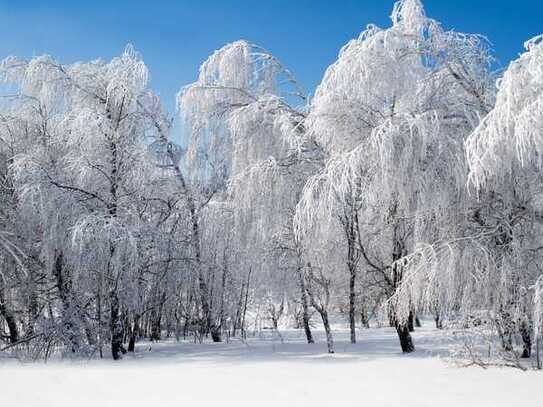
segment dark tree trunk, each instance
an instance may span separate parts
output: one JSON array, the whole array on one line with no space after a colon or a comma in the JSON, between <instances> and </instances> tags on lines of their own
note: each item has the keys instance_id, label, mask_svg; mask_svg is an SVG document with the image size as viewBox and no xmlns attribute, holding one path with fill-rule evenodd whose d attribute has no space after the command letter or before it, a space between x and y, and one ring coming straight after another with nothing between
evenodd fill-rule
<instances>
[{"instance_id":1,"label":"dark tree trunk","mask_svg":"<svg viewBox=\"0 0 543 407\"><path fill-rule=\"evenodd\" d=\"M213 324L210 329L210 333L212 338L212 341L217 343L222 341L221 330L220 326L216 325L218 324Z\"/></svg>"},{"instance_id":2,"label":"dark tree trunk","mask_svg":"<svg viewBox=\"0 0 543 407\"><path fill-rule=\"evenodd\" d=\"M183 335L183 339L186 339L188 332L188 325L189 321L188 317L186 318L185 319L185 323L183 325L183 330L182 328Z\"/></svg>"},{"instance_id":3,"label":"dark tree trunk","mask_svg":"<svg viewBox=\"0 0 543 407\"><path fill-rule=\"evenodd\" d=\"M308 344L314 343L314 341L310 327L309 306L309 302L301 267L299 267L297 271L298 281L300 290L302 309L302 321L304 330Z\"/></svg>"},{"instance_id":4,"label":"dark tree trunk","mask_svg":"<svg viewBox=\"0 0 543 407\"><path fill-rule=\"evenodd\" d=\"M352 201L343 216L340 216L340 221L342 224L344 229L347 246L347 257L346 262L349 275L349 315L350 341L352 344L356 343L356 279L358 262L360 258L360 254L356 248L357 238L355 223L358 225L356 210Z\"/></svg>"},{"instance_id":5,"label":"dark tree trunk","mask_svg":"<svg viewBox=\"0 0 543 407\"><path fill-rule=\"evenodd\" d=\"M151 330L151 334L150 339L158 342L161 338L162 332L162 322L164 306L167 298L165 292L162 292L159 296L155 303L153 310L150 315Z\"/></svg>"},{"instance_id":6,"label":"dark tree trunk","mask_svg":"<svg viewBox=\"0 0 543 407\"><path fill-rule=\"evenodd\" d=\"M395 311L389 309L389 322L395 326L399 339L402 352L407 353L413 352L415 349L413 341L410 333L409 326L409 321L402 323L399 322L396 317Z\"/></svg>"},{"instance_id":7,"label":"dark tree trunk","mask_svg":"<svg viewBox=\"0 0 543 407\"><path fill-rule=\"evenodd\" d=\"M245 286L245 296L244 303L241 315L241 328L242 338L246 338L245 322L248 305L249 290L250 282L250 278L252 270L250 267L249 269Z\"/></svg>"},{"instance_id":8,"label":"dark tree trunk","mask_svg":"<svg viewBox=\"0 0 543 407\"><path fill-rule=\"evenodd\" d=\"M356 298L355 286L356 280L356 266L350 266L349 295L349 314L350 336L350 342L355 345L356 341L356 320L355 322L356 314L355 306Z\"/></svg>"},{"instance_id":9,"label":"dark tree trunk","mask_svg":"<svg viewBox=\"0 0 543 407\"><path fill-rule=\"evenodd\" d=\"M150 337L151 341L159 341L161 338L161 314L160 312L156 312L152 314L151 318L151 333Z\"/></svg>"},{"instance_id":10,"label":"dark tree trunk","mask_svg":"<svg viewBox=\"0 0 543 407\"><path fill-rule=\"evenodd\" d=\"M412 311L410 311L407 321L401 323L397 320L396 309L394 306L389 309L389 318L390 322L394 322L399 339L402 352L407 353L413 352L415 349L412 337L411 338L410 330L414 330L413 323L414 316ZM392 277L392 284L395 291L401 284L403 276L403 271L400 265L396 263L399 260L404 256L406 251L405 247L405 243L399 234L400 225L396 225L394 229L392 259L394 263Z\"/></svg>"},{"instance_id":11,"label":"dark tree trunk","mask_svg":"<svg viewBox=\"0 0 543 407\"><path fill-rule=\"evenodd\" d=\"M3 298L0 298L0 315L2 315L5 320L8 327L10 344L12 344L17 342L19 338L18 329L16 321L12 313L7 307Z\"/></svg>"},{"instance_id":12,"label":"dark tree trunk","mask_svg":"<svg viewBox=\"0 0 543 407\"><path fill-rule=\"evenodd\" d=\"M402 352L407 353L413 352L415 350L411 335L410 334L408 326L405 324L397 324L396 328L400 342Z\"/></svg>"},{"instance_id":13,"label":"dark tree trunk","mask_svg":"<svg viewBox=\"0 0 543 407\"><path fill-rule=\"evenodd\" d=\"M527 323L524 321L522 321L519 329L521 336L523 344L523 351L521 357L524 358L530 358L531 356L532 341L531 337L530 330Z\"/></svg>"},{"instance_id":14,"label":"dark tree trunk","mask_svg":"<svg viewBox=\"0 0 543 407\"><path fill-rule=\"evenodd\" d=\"M443 329L443 324L442 320L438 314L434 317L436 328L439 329Z\"/></svg>"},{"instance_id":15,"label":"dark tree trunk","mask_svg":"<svg viewBox=\"0 0 543 407\"><path fill-rule=\"evenodd\" d=\"M541 357L540 352L540 338L539 336L534 340L536 341L535 345L536 353L536 365L537 369L542 369Z\"/></svg>"},{"instance_id":16,"label":"dark tree trunk","mask_svg":"<svg viewBox=\"0 0 543 407\"><path fill-rule=\"evenodd\" d=\"M410 311L409 314L408 318L407 325L409 332L413 332L415 331L414 326L414 315L412 311Z\"/></svg>"},{"instance_id":17,"label":"dark tree trunk","mask_svg":"<svg viewBox=\"0 0 543 407\"><path fill-rule=\"evenodd\" d=\"M114 360L118 360L122 358L121 354L127 353L123 346L123 332L122 321L120 315L119 304L119 300L116 292L111 290L110 295L110 324L111 344L112 356Z\"/></svg>"},{"instance_id":18,"label":"dark tree trunk","mask_svg":"<svg viewBox=\"0 0 543 407\"><path fill-rule=\"evenodd\" d=\"M416 314L415 316L415 327L419 328L422 327L421 321L420 320L418 316Z\"/></svg>"},{"instance_id":19,"label":"dark tree trunk","mask_svg":"<svg viewBox=\"0 0 543 407\"><path fill-rule=\"evenodd\" d=\"M19 333L15 317L7 305L7 301L4 295L4 290L3 286L0 286L0 314L5 320L8 327L10 344L12 344L17 342L19 338ZM0 280L0 284L2 284L1 278Z\"/></svg>"},{"instance_id":20,"label":"dark tree trunk","mask_svg":"<svg viewBox=\"0 0 543 407\"><path fill-rule=\"evenodd\" d=\"M211 305L209 301L210 295L207 284L203 275L202 271L200 269L199 274L199 284L200 298L202 310L204 317L202 321L201 331L204 336L211 331L214 327L212 326L214 325ZM201 266L198 267L201 269Z\"/></svg>"},{"instance_id":21,"label":"dark tree trunk","mask_svg":"<svg viewBox=\"0 0 543 407\"><path fill-rule=\"evenodd\" d=\"M130 331L130 335L128 347L128 352L134 352L135 350L135 343L136 345L137 336L139 333L140 328L139 325L140 316L141 315L137 314L134 317L133 326L131 330Z\"/></svg>"},{"instance_id":22,"label":"dark tree trunk","mask_svg":"<svg viewBox=\"0 0 543 407\"><path fill-rule=\"evenodd\" d=\"M5 313L3 314L7 324L9 333L9 340L11 344L13 344L17 342L19 338L17 324L15 318L9 313Z\"/></svg>"},{"instance_id":23,"label":"dark tree trunk","mask_svg":"<svg viewBox=\"0 0 543 407\"><path fill-rule=\"evenodd\" d=\"M75 300L73 297L71 277L64 266L64 259L62 251L55 251L55 260L53 268L53 273L55 277L57 288L62 305L62 313L61 317L63 328L65 332L66 344L71 350L73 353L77 352L80 346L80 335L77 320L79 315L76 315Z\"/></svg>"},{"instance_id":24,"label":"dark tree trunk","mask_svg":"<svg viewBox=\"0 0 543 407\"><path fill-rule=\"evenodd\" d=\"M226 320L226 309L225 311L226 303L226 296L225 298L226 290L226 285L227 279L229 272L227 260L225 252L223 255L223 272L221 278L221 292L219 314L219 331L220 333L224 330L228 331Z\"/></svg>"},{"instance_id":25,"label":"dark tree trunk","mask_svg":"<svg viewBox=\"0 0 543 407\"><path fill-rule=\"evenodd\" d=\"M103 358L103 340L102 317L102 274L103 273L99 272L97 280L98 284L97 283L96 302L96 318L98 322L98 346L99 354L100 358Z\"/></svg>"}]
</instances>

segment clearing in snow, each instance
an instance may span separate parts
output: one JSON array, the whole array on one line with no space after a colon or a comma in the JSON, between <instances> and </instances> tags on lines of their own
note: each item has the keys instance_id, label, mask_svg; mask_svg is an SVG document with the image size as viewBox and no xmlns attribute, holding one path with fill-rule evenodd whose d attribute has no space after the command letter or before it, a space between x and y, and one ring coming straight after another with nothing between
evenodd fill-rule
<instances>
[{"instance_id":1,"label":"clearing in snow","mask_svg":"<svg viewBox=\"0 0 543 407\"><path fill-rule=\"evenodd\" d=\"M372 407L397 406L422 407L426 406L509 407L521 404L526 407L543 405L543 393L532 391L541 387L541 375L534 371L525 372L510 368L459 368L448 363L446 359L448 345L445 332L426 327L417 329L414 335L417 346L415 353L404 356L399 349L396 331L391 328L374 328L359 331L359 343L350 345L348 330L336 326L336 354L327 354L323 331L316 331L317 344L306 345L302 331L283 331L281 337L270 331L251 337L245 342L236 339L226 343L195 343L170 341L138 344L135 355L116 362L110 360L70 361L50 361L46 364L20 364L15 361L4 361L0 370L1 404L19 407L101 406L181 406L189 403L201 406L234 405L238 407L253 406L368 406Z\"/></svg>"}]
</instances>

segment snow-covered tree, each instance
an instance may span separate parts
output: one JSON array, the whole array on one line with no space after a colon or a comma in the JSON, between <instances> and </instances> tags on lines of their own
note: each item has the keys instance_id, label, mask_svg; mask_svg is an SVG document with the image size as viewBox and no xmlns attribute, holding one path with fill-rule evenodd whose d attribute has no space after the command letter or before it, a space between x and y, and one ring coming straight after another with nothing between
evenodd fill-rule
<instances>
[{"instance_id":1,"label":"snow-covered tree","mask_svg":"<svg viewBox=\"0 0 543 407\"><path fill-rule=\"evenodd\" d=\"M123 348L123 308L131 301L132 272L140 267L146 247L144 231L154 219L150 209L157 210L155 198L162 193L156 187L156 169L148 155L145 139L155 130L150 108L146 104L153 100L147 88L148 72L141 58L130 46L124 53L108 63L101 61L63 65L48 56L36 57L29 61L9 58L2 62L2 77L18 86L19 94L15 102L21 131L27 132L33 146L14 157L11 167L15 175L14 187L20 198L20 211L34 212L34 221L39 229L40 258L44 272L54 277L61 306L61 321L57 334L76 352L80 346L82 332L87 331L87 342L91 345L97 343L100 350L105 337L111 341L113 358L118 359ZM96 328L91 328L91 320L95 320Z\"/></svg>"},{"instance_id":2,"label":"snow-covered tree","mask_svg":"<svg viewBox=\"0 0 543 407\"><path fill-rule=\"evenodd\" d=\"M384 30L371 26L342 49L338 59L327 71L317 91L305 125L309 133L327 151L329 158L325 168L308 182L298 208L296 223L298 234L305 239L320 229L319 240L337 241L338 233L342 233L343 246L340 263L344 264L349 276L351 338L354 343L355 279L360 268L379 276L385 282L390 316L398 331L402 348L406 353L413 350L407 322L413 315L417 299L400 288L403 283L402 259L412 251L419 242L439 240L450 220L449 212L455 212L463 203L461 196L466 171L462 141L492 104L491 77L488 70L490 60L485 40L478 36L446 31L435 21L427 17L419 0L403 0L395 5L392 15L392 27ZM314 265L320 264L318 258L329 260L332 244L325 244L315 255ZM331 226L323 227L321 222L328 222Z\"/></svg>"},{"instance_id":3,"label":"snow-covered tree","mask_svg":"<svg viewBox=\"0 0 543 407\"><path fill-rule=\"evenodd\" d=\"M531 352L532 334L540 335L541 329L540 291L541 271L538 251L542 234L541 211L542 184L540 180L543 119L543 73L541 68L543 61L543 51L542 36L531 39L525 44L526 52L510 65L498 82L498 91L494 108L482 121L466 141L466 150L470 169L469 186L473 193L484 206L478 217L486 235L485 246L492 264L486 271L493 282L494 292L483 306L491 312L498 333L502 340L504 350L513 351L512 339L518 331L523 339L523 357L529 357Z\"/></svg>"},{"instance_id":4,"label":"snow-covered tree","mask_svg":"<svg viewBox=\"0 0 543 407\"><path fill-rule=\"evenodd\" d=\"M275 307L284 302L284 278L280 276L289 262L288 257L297 254L291 250L285 259L287 246L278 241L284 230L289 230L290 218L300 189L309 166L301 155L304 148L300 124L305 115L297 104L304 103L305 99L294 78L268 51L244 40L227 45L213 54L201 67L198 81L182 90L179 96L179 104L185 122L190 128L188 163L193 182L198 182L220 192L213 197L214 206L203 214L204 218L216 212L218 207L230 214L232 232L222 237L228 240L230 250L238 253L236 262L238 269L257 270L252 277L279 284L270 292L264 293L264 297ZM274 248L284 250L278 257L270 255ZM273 286L268 284L266 289L271 290ZM221 222L221 218L213 218L217 222ZM293 265L295 271L301 268Z\"/></svg>"}]
</instances>

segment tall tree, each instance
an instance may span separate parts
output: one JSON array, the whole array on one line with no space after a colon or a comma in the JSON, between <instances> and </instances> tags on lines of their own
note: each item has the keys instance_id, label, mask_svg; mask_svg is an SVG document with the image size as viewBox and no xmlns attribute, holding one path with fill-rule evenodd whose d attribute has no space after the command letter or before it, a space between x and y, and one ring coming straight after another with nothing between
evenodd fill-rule
<instances>
[{"instance_id":1,"label":"tall tree","mask_svg":"<svg viewBox=\"0 0 543 407\"><path fill-rule=\"evenodd\" d=\"M344 263L349 271L351 299L354 295L352 279L356 276L358 258L364 258L365 268L380 275L385 283L391 319L398 330L402 350L407 353L414 349L407 327L408 319L412 318L416 299L406 290L400 290L404 280L403 260L421 241L438 238L439 228L432 228L431 219L442 215L447 208L461 202L459 195L466 171L463 156L463 140L492 102L491 77L488 71L490 59L485 42L480 37L443 30L437 22L427 17L419 0L405 0L396 3L392 15L392 27L384 30L371 26L342 49L338 61L328 69L313 101L311 111L305 124L309 133L328 151L329 158L326 167L308 183L298 208L297 227L301 236L310 235L310 228L322 219L338 219L344 231ZM351 337L354 342L354 322L351 317Z\"/></svg>"}]
</instances>

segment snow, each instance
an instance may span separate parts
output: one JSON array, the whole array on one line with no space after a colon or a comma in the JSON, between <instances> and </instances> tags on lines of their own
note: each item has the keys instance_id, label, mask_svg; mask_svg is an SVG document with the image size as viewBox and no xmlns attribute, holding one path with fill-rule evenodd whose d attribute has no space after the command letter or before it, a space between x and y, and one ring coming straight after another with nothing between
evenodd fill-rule
<instances>
[{"instance_id":1,"label":"snow","mask_svg":"<svg viewBox=\"0 0 543 407\"><path fill-rule=\"evenodd\" d=\"M17 407L76 406L133 406L182 406L188 403L203 406L221 405L250 406L362 406L377 407L392 406L489 407L522 405L526 407L543 405L543 392L532 391L541 387L542 380L539 372L525 372L509 368L492 368L485 370L478 367L460 368L446 362L445 334L430 328L418 329L414 335L418 351L406 356L399 352L395 332L389 328L359 330L359 344L348 344L348 330L335 327L336 354L327 355L323 332L316 332L318 344L306 345L299 331L282 332L283 340L269 331L243 342L237 340L218 344L165 341L160 343L140 343L135 354L119 362L107 360L69 361L23 364L13 361L0 361L0 404Z\"/></svg>"}]
</instances>

